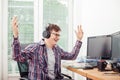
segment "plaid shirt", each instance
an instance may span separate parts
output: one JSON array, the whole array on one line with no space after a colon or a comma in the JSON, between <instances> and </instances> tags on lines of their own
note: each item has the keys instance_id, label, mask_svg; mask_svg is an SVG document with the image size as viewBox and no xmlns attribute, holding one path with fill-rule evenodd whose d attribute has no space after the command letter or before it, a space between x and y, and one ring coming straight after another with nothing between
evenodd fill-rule
<instances>
[{"instance_id":1,"label":"plaid shirt","mask_svg":"<svg viewBox=\"0 0 120 80\"><path fill-rule=\"evenodd\" d=\"M44 41L45 40L42 40L38 43L31 44L27 46L24 50L21 50L20 42L19 42L18 38L14 38L13 45L12 44L13 52L13 59L17 61L23 62L27 60L29 60L29 76L28 74L29 80L51 80L48 76L48 59L46 47ZM57 45L56 44L53 48L53 52L55 53L55 67L54 71L56 79L57 78L62 78L61 73L61 59L66 60L72 60L76 59L77 56L79 52L82 42L80 41L76 41L76 43L74 47L70 53L66 52Z\"/></svg>"}]
</instances>

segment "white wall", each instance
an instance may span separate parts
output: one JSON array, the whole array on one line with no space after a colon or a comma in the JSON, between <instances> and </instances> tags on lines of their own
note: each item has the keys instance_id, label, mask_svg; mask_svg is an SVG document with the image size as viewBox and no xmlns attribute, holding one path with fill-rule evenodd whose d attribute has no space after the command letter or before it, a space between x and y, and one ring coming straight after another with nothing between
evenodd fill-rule
<instances>
[{"instance_id":1,"label":"white wall","mask_svg":"<svg viewBox=\"0 0 120 80\"><path fill-rule=\"evenodd\" d=\"M74 19L78 22L74 23L77 24L81 23L83 27L84 34L83 43L84 50L82 50L82 54L83 53L85 54L86 52L86 48L87 44L86 46L87 37L90 36L102 35L109 34L119 31L120 31L120 7L119 3L120 5L120 0L77 0L77 6L76 4L77 8L75 15L79 17L77 17Z\"/></svg>"},{"instance_id":2,"label":"white wall","mask_svg":"<svg viewBox=\"0 0 120 80\"><path fill-rule=\"evenodd\" d=\"M82 48L80 52L80 55L78 56L85 55L86 55L87 49L87 37L90 36L102 35L109 34L119 31L120 31L120 0L75 0L75 5L74 9L75 7L74 16L75 16L74 19L75 23L74 24L75 27L77 24L82 24L84 33L83 43ZM78 80L80 79L75 79Z\"/></svg>"}]
</instances>

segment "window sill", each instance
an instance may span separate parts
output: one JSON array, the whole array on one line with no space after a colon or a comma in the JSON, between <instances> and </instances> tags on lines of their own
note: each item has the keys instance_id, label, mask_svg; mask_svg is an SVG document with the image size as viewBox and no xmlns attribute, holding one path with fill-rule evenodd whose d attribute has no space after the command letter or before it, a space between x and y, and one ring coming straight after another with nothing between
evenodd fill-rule
<instances>
[{"instance_id":1,"label":"window sill","mask_svg":"<svg viewBox=\"0 0 120 80\"><path fill-rule=\"evenodd\" d=\"M19 76L18 77L20 76L19 73L16 73L12 74L8 74L8 78L9 77Z\"/></svg>"},{"instance_id":2,"label":"window sill","mask_svg":"<svg viewBox=\"0 0 120 80\"><path fill-rule=\"evenodd\" d=\"M19 76L15 75L17 76L13 75L9 75L8 78L8 80L19 80L20 76L18 75Z\"/></svg>"}]
</instances>

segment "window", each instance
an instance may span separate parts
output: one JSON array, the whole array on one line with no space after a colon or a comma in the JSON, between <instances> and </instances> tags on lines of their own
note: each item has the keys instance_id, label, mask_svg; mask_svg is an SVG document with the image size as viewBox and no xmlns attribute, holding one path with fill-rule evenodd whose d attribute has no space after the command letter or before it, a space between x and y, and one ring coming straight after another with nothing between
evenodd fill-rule
<instances>
[{"instance_id":1,"label":"window","mask_svg":"<svg viewBox=\"0 0 120 80\"><path fill-rule=\"evenodd\" d=\"M9 41L8 46L8 73L11 74L18 73L18 68L16 64L17 63L10 58L12 58L12 54L11 56L12 52L11 46L13 39L12 35L13 36L11 29L11 25L10 22L11 24L11 19L15 14L18 18L18 23L19 31L19 35L20 43L29 43L33 42L34 38L33 39L34 35L34 25L33 27L34 23L34 16L33 18L34 13L34 9L33 0L8 0L8 43Z\"/></svg>"},{"instance_id":2,"label":"window","mask_svg":"<svg viewBox=\"0 0 120 80\"><path fill-rule=\"evenodd\" d=\"M72 29L71 25L69 28L70 21L69 23L69 18L72 19L72 14L70 17L69 14L70 14L69 11L69 6L71 5L72 7L72 3L68 3L72 0L43 0L43 23L44 27L49 23L54 23L58 25L59 25L62 30L61 38L59 42L59 45L61 45L63 49L64 48L66 50L68 50L68 45L69 47L68 43L69 45L68 41L69 35L67 35L72 33L69 33L69 29ZM72 13L72 8L71 11Z\"/></svg>"}]
</instances>

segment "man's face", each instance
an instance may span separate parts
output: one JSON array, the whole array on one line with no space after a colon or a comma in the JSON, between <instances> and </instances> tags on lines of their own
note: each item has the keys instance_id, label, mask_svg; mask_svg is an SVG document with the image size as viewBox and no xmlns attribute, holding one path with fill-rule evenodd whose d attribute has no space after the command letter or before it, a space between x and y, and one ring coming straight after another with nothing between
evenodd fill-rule
<instances>
[{"instance_id":1,"label":"man's face","mask_svg":"<svg viewBox=\"0 0 120 80\"><path fill-rule=\"evenodd\" d=\"M53 30L51 31L51 35L49 39L49 42L53 45L57 44L57 43L60 38L60 31L57 32Z\"/></svg>"}]
</instances>

